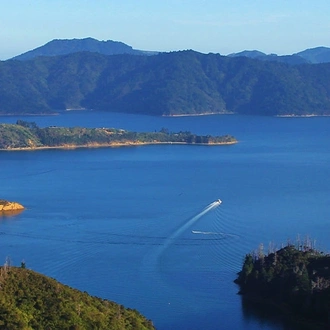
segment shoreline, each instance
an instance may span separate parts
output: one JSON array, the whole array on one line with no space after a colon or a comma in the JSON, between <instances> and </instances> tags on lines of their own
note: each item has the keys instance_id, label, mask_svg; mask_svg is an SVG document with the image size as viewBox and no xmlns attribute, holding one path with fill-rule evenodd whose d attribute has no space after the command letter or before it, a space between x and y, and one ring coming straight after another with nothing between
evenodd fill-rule
<instances>
[{"instance_id":1,"label":"shoreline","mask_svg":"<svg viewBox=\"0 0 330 330\"><path fill-rule=\"evenodd\" d=\"M190 114L175 114L165 115L161 115L161 117L190 117L201 116L218 115L233 115L236 113L232 112L210 112L212 113L208 113Z\"/></svg>"},{"instance_id":2,"label":"shoreline","mask_svg":"<svg viewBox=\"0 0 330 330\"><path fill-rule=\"evenodd\" d=\"M330 117L330 115L321 115L313 114L299 115L289 114L287 115L275 115L275 117L280 118L302 118L319 117Z\"/></svg>"},{"instance_id":3,"label":"shoreline","mask_svg":"<svg viewBox=\"0 0 330 330\"><path fill-rule=\"evenodd\" d=\"M57 116L61 114L60 112L54 112L52 113L11 113L3 114L5 113L0 113L0 117L16 117L20 116L24 117L24 116L28 117L39 116Z\"/></svg>"},{"instance_id":4,"label":"shoreline","mask_svg":"<svg viewBox=\"0 0 330 330\"><path fill-rule=\"evenodd\" d=\"M63 113L68 112L80 112L78 111L86 112L90 111L97 112L103 112L105 111L90 109L66 109L60 112L42 113L0 113L0 117L13 117L24 116L28 117L41 116L57 116ZM195 117L202 116L223 115L227 115L248 116L245 114L240 114L233 112L227 111L229 112L211 112L207 113L187 114L177 114L161 115L158 117L165 117L169 118L174 117ZM287 118L299 118L320 117L330 117L330 114L307 114L303 115L287 114L279 115L267 116L266 117ZM265 117L265 116L256 114L251 116L258 116ZM115 112L108 112L111 113L117 113ZM126 113L129 114L135 114L133 113ZM143 115L149 115L147 114L140 114Z\"/></svg>"},{"instance_id":5,"label":"shoreline","mask_svg":"<svg viewBox=\"0 0 330 330\"><path fill-rule=\"evenodd\" d=\"M151 145L188 145L213 146L230 145L237 144L239 141L232 141L230 142L206 143L197 143L175 142L146 142L130 143L132 142L125 143L121 143L99 144L77 145L48 146L32 147L11 148L5 149L0 149L0 151L35 151L39 150L58 149L64 149L71 150L69 149L88 148L98 148L125 147L129 147Z\"/></svg>"}]
</instances>

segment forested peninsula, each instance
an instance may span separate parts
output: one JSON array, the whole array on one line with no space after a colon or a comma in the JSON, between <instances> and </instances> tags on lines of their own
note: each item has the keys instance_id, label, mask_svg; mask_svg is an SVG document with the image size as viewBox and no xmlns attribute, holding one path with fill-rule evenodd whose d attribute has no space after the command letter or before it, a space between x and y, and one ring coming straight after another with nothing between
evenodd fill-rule
<instances>
[{"instance_id":1,"label":"forested peninsula","mask_svg":"<svg viewBox=\"0 0 330 330\"><path fill-rule=\"evenodd\" d=\"M9 330L24 329L75 329L79 330L96 329L105 330L112 329L117 330L132 329L138 329L143 330L154 329L153 323L135 310L128 309L123 306L110 301L91 296L87 294L64 285L55 280L27 269L23 261L20 268L11 266L7 259L4 266L0 267L0 328Z\"/></svg>"},{"instance_id":2,"label":"forested peninsula","mask_svg":"<svg viewBox=\"0 0 330 330\"><path fill-rule=\"evenodd\" d=\"M256 252L246 255L241 271L238 273L238 277L235 281L240 287L240 294L249 302L258 303L261 309L266 305L276 310L302 324L311 326L311 329L330 329L330 255L317 250L307 241L296 246L289 244L285 247L264 255L262 244Z\"/></svg>"},{"instance_id":3,"label":"forested peninsula","mask_svg":"<svg viewBox=\"0 0 330 330\"><path fill-rule=\"evenodd\" d=\"M129 146L149 144L189 144L212 145L223 145L236 143L237 141L234 137L229 135L219 136L204 136L192 134L191 132L184 132L172 133L164 128L157 132L135 132L112 128L88 128L76 127L70 128L53 126L44 128L40 128L33 121L32 123L18 120L16 124L0 124L0 150L27 150L53 148L99 147L113 146Z\"/></svg>"}]
</instances>

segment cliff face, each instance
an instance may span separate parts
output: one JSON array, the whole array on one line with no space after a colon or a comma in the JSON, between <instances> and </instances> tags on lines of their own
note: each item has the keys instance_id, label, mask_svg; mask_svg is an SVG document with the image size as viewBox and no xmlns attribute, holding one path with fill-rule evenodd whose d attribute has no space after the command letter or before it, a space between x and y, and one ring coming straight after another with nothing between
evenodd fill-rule
<instances>
[{"instance_id":1,"label":"cliff face","mask_svg":"<svg viewBox=\"0 0 330 330\"><path fill-rule=\"evenodd\" d=\"M23 210L24 208L25 207L16 202L11 202L4 200L0 200L0 212L12 211Z\"/></svg>"}]
</instances>

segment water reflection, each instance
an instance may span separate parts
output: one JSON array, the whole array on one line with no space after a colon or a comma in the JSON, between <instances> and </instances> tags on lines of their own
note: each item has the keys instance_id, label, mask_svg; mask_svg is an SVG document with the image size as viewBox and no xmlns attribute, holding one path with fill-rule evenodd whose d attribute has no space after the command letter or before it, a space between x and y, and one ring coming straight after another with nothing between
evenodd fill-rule
<instances>
[{"instance_id":1,"label":"water reflection","mask_svg":"<svg viewBox=\"0 0 330 330\"><path fill-rule=\"evenodd\" d=\"M0 211L0 220L4 219L5 218L11 218L16 216L20 214L25 210L23 209L19 209L21 210L14 210L4 211Z\"/></svg>"},{"instance_id":2,"label":"water reflection","mask_svg":"<svg viewBox=\"0 0 330 330\"><path fill-rule=\"evenodd\" d=\"M255 322L259 322L260 328L271 325L273 329L286 330L320 330L325 328L323 327L319 327L313 324L307 324L303 321L294 320L291 314L284 314L280 311L274 306L265 305L264 303L252 301L241 296L242 311L245 323Z\"/></svg>"}]
</instances>

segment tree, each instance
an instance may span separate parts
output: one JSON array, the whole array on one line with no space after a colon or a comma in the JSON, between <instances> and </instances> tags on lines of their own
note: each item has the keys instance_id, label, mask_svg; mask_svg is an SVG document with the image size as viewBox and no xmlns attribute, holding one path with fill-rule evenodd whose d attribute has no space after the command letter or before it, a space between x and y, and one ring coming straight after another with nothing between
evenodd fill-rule
<instances>
[{"instance_id":1,"label":"tree","mask_svg":"<svg viewBox=\"0 0 330 330\"><path fill-rule=\"evenodd\" d=\"M37 129L38 127L36 123L34 122L30 122L22 120L17 120L16 122L16 126L17 125L27 128L32 129Z\"/></svg>"}]
</instances>

